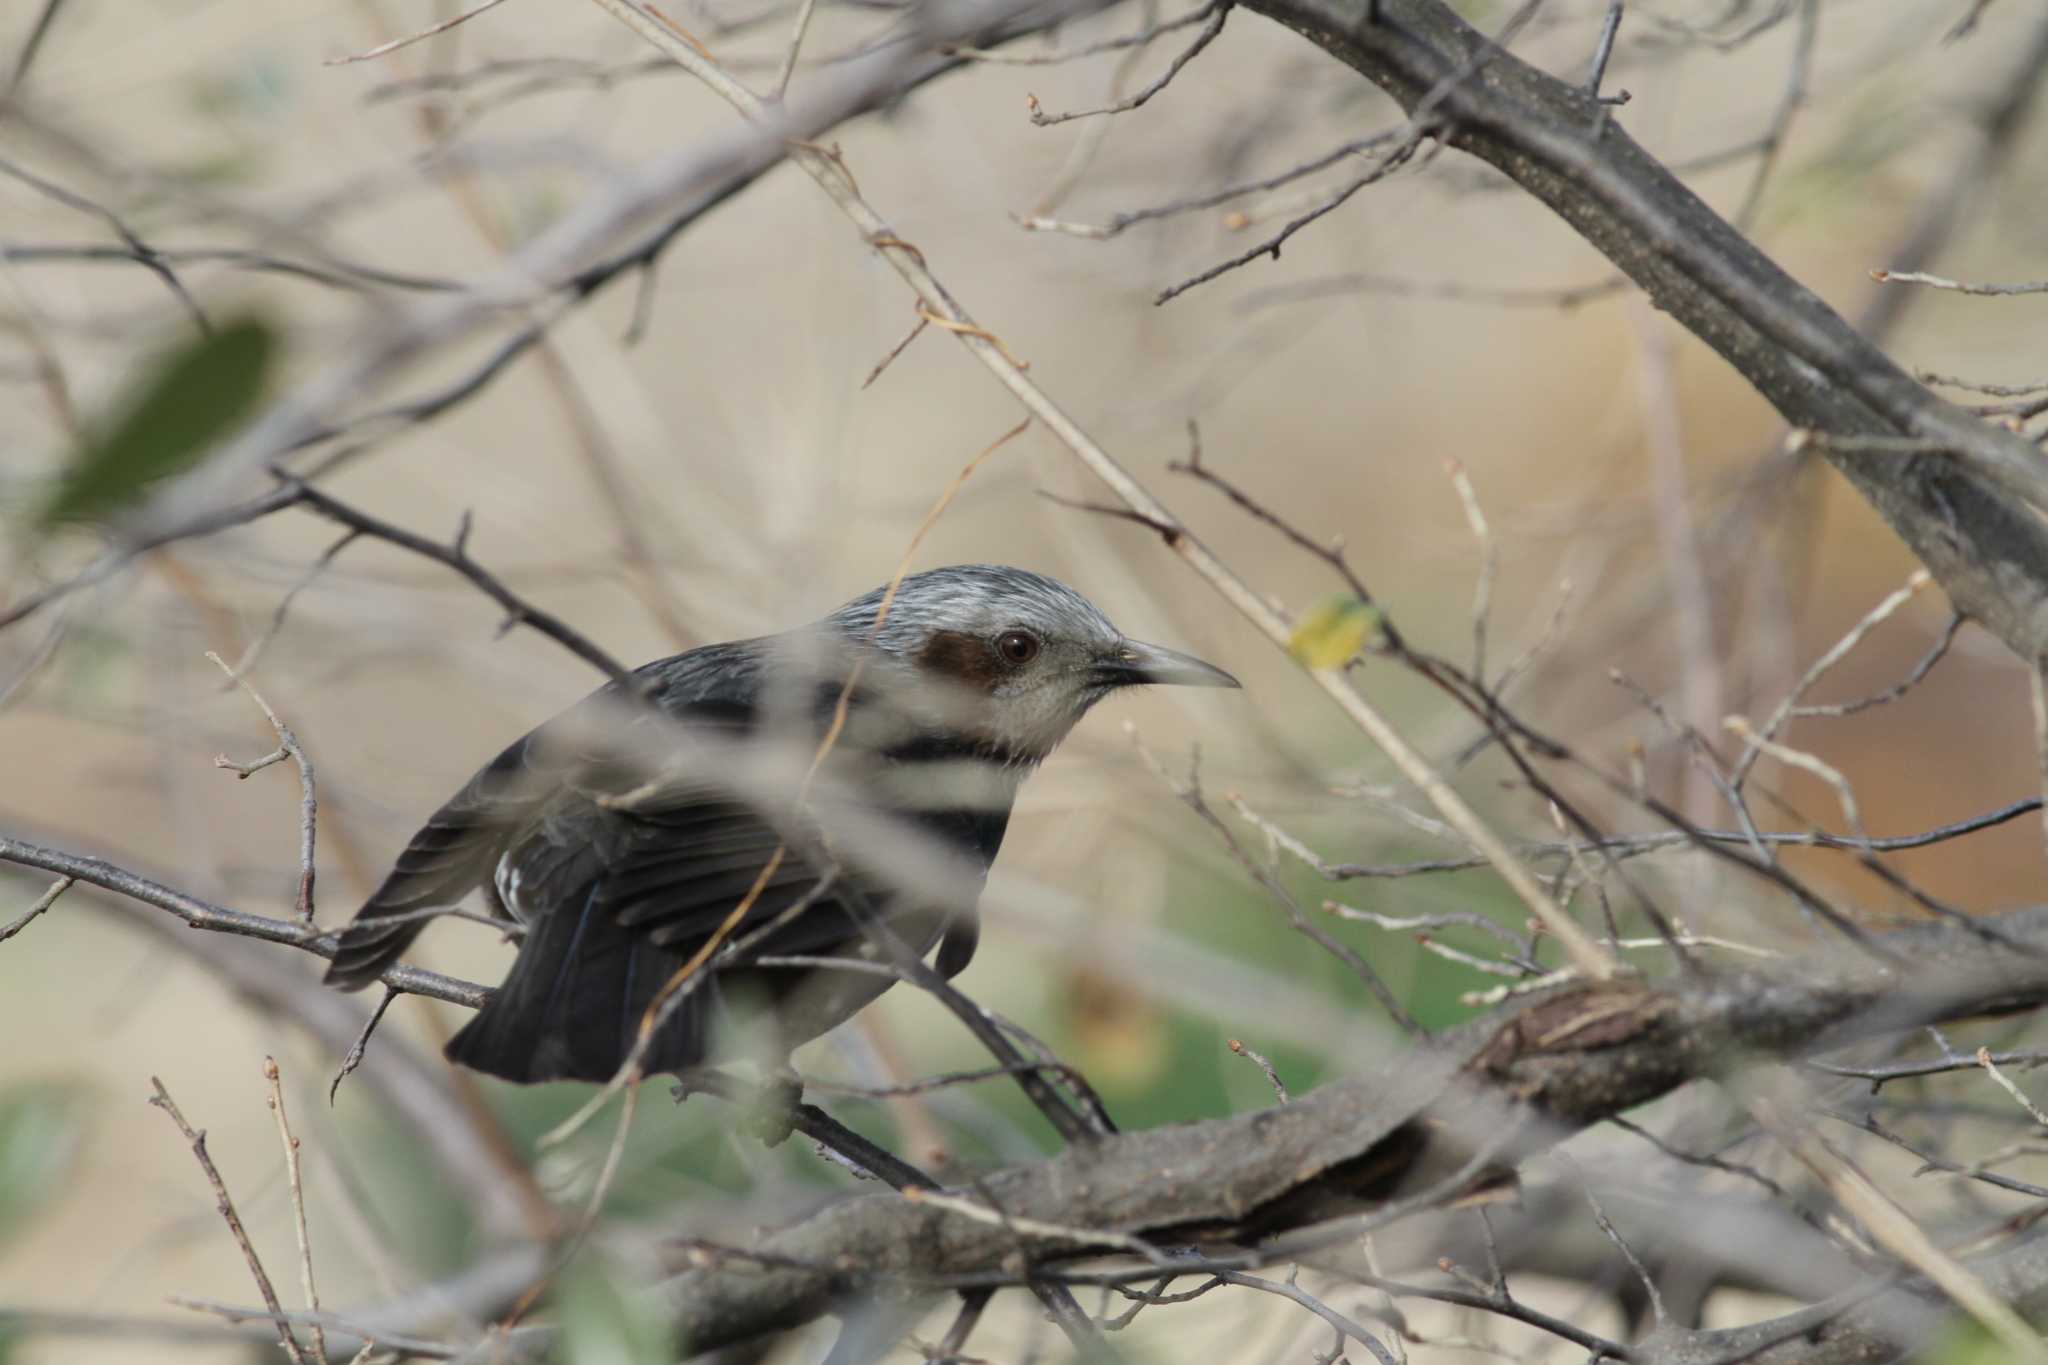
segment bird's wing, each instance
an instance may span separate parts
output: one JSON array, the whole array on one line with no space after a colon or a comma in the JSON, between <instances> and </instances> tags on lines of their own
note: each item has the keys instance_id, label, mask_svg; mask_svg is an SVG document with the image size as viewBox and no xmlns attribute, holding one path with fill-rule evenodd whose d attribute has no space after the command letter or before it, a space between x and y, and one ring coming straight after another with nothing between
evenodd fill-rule
<instances>
[{"instance_id":1,"label":"bird's wing","mask_svg":"<svg viewBox=\"0 0 2048 1365\"><path fill-rule=\"evenodd\" d=\"M607 1079L622 1065L663 986L716 940L735 942L760 932L753 951L761 955L831 953L864 940L856 914L862 907L893 915L919 902L896 894L886 877L834 861L801 826L783 827L706 775L673 770L622 791L615 779L578 774L506 850L499 868L499 892L529 930L512 971L484 1010L450 1043L449 1056L466 1065L515 1080ZM650 1073L688 1069L702 1062L719 1019L728 1022L728 975L703 966L677 1014L652 1037L643 1063ZM773 983L752 972L739 992L775 998L801 987L805 973L773 972ZM935 915L897 924L920 952L939 929ZM837 1020L828 1011L787 1023L796 1042ZM958 908L948 939L959 967L970 905Z\"/></svg>"},{"instance_id":2,"label":"bird's wing","mask_svg":"<svg viewBox=\"0 0 2048 1365\"><path fill-rule=\"evenodd\" d=\"M505 853L498 885L517 917L530 921L588 903L592 912L662 948L688 954L717 931L766 872L767 880L735 930L741 934L769 921L817 888L830 862L811 842L785 835L752 807L706 785L674 783L663 793L667 808L657 812L613 810L582 794L561 799ZM808 952L860 932L835 894L828 893L771 937L769 952ZM835 890L857 886L866 895L878 894L871 881L844 870L835 873Z\"/></svg>"},{"instance_id":3,"label":"bird's wing","mask_svg":"<svg viewBox=\"0 0 2048 1365\"><path fill-rule=\"evenodd\" d=\"M451 796L413 836L386 877L341 937L326 981L351 990L373 981L408 948L435 909L453 906L475 888L490 881L505 852L544 815L568 785L594 792L627 790L642 778L643 767L630 761L656 717L625 702L618 684L609 684L510 745ZM636 680L655 685L654 702L677 717L710 730L741 731L749 724L749 710L734 700L749 684L744 641L736 645L709 647L638 669Z\"/></svg>"}]
</instances>

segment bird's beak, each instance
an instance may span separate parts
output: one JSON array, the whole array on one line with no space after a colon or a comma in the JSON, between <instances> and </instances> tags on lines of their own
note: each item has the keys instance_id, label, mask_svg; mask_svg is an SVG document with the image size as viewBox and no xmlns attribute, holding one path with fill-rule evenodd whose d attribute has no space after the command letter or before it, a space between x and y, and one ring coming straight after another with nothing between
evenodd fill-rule
<instances>
[{"instance_id":1,"label":"bird's beak","mask_svg":"<svg viewBox=\"0 0 2048 1365\"><path fill-rule=\"evenodd\" d=\"M1239 688L1241 683L1230 674L1192 656L1159 646L1126 640L1111 655L1103 667L1104 680L1112 686L1126 686L1155 684Z\"/></svg>"}]
</instances>

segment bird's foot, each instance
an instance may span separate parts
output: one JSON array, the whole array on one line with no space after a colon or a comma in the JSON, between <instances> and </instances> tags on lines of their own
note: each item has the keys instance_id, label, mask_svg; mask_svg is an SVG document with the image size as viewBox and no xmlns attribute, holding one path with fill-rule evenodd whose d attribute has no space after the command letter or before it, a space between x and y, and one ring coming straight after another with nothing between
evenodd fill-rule
<instances>
[{"instance_id":1,"label":"bird's foot","mask_svg":"<svg viewBox=\"0 0 2048 1365\"><path fill-rule=\"evenodd\" d=\"M781 1074L768 1077L745 1106L741 1121L742 1130L757 1138L768 1148L775 1148L792 1135L803 1092L801 1082L792 1075Z\"/></svg>"}]
</instances>

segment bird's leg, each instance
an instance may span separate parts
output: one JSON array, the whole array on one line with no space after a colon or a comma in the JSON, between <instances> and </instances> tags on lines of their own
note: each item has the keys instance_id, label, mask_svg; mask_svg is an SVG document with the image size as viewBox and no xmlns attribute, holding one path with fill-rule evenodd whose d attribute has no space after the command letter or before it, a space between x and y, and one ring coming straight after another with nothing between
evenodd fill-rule
<instances>
[{"instance_id":1,"label":"bird's leg","mask_svg":"<svg viewBox=\"0 0 2048 1365\"><path fill-rule=\"evenodd\" d=\"M802 1084L785 1060L784 1065L768 1075L745 1106L741 1127L771 1149L786 1141L794 1130L803 1094Z\"/></svg>"},{"instance_id":2,"label":"bird's leg","mask_svg":"<svg viewBox=\"0 0 2048 1365\"><path fill-rule=\"evenodd\" d=\"M677 1081L670 1093L678 1105L696 1094L709 1094L731 1103L740 1111L740 1127L772 1149L787 1140L798 1125L803 1093L801 1082L785 1060L781 1068L763 1068L767 1078L756 1087L717 1067L703 1067L676 1073Z\"/></svg>"}]
</instances>

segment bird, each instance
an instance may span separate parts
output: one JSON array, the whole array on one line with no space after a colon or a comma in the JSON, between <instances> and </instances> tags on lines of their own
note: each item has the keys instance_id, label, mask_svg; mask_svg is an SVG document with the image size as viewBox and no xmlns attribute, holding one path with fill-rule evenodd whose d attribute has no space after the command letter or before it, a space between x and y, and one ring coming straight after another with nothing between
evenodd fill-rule
<instances>
[{"instance_id":1,"label":"bird","mask_svg":"<svg viewBox=\"0 0 2048 1365\"><path fill-rule=\"evenodd\" d=\"M972 960L980 935L975 903L1000 848L1020 786L1096 702L1126 687L1159 684L1238 688L1235 677L1190 655L1128 639L1081 593L1039 572L968 563L908 575L786 633L704 646L654 661L603 687L506 747L432 814L340 937L325 981L343 990L369 986L401 958L428 921L480 888L494 916L524 927L509 975L444 1049L451 1062L513 1082L611 1081L628 1063L656 995L688 966L682 998L641 1047L639 1075L678 1074L735 1059L786 1070L789 1051L843 1023L893 984L910 952L950 980ZM753 965L776 957L808 959L807 965Z\"/></svg>"}]
</instances>

